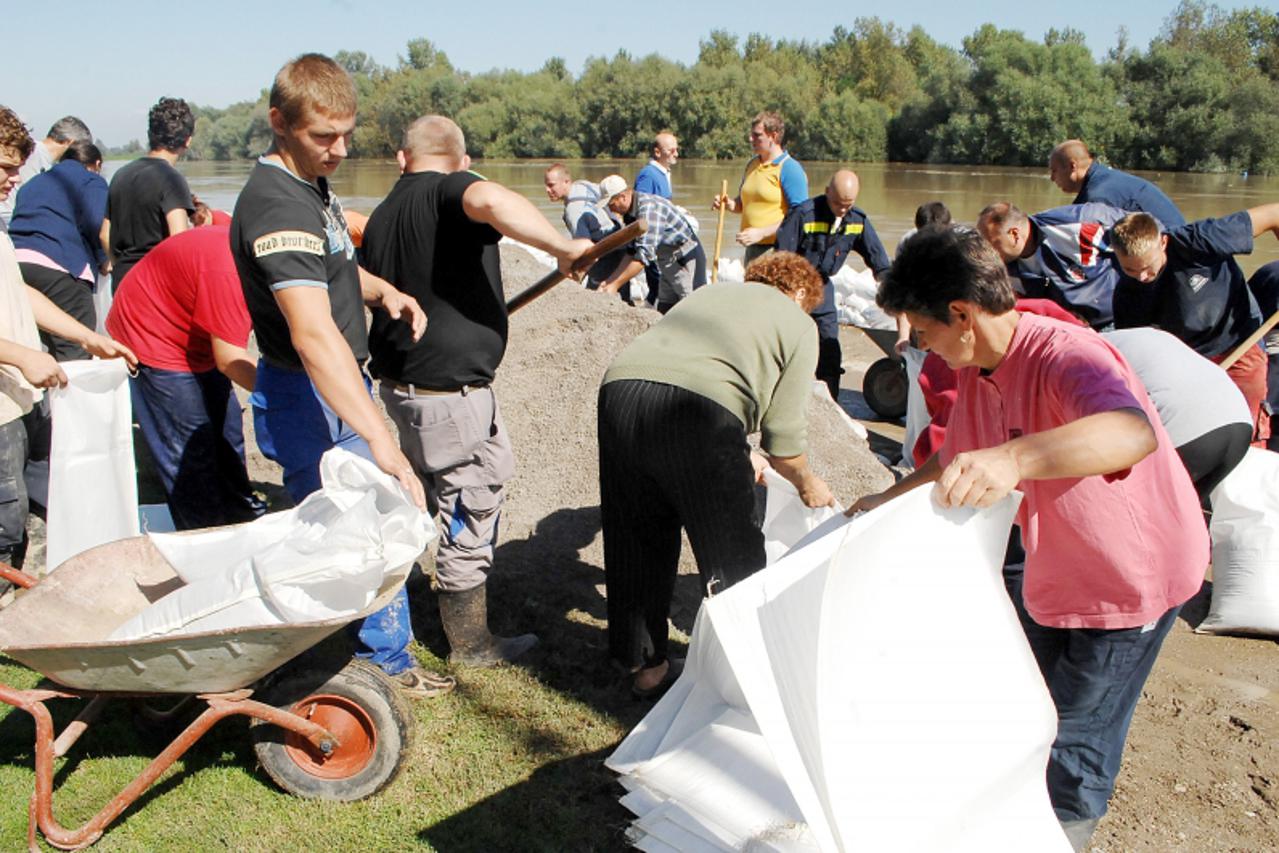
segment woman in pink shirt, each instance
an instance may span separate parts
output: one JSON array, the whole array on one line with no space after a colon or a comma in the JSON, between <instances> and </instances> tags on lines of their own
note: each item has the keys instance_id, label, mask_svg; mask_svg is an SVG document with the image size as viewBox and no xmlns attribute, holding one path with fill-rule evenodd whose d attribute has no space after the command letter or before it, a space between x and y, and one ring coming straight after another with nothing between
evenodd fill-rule
<instances>
[{"instance_id":1,"label":"woman in pink shirt","mask_svg":"<svg viewBox=\"0 0 1279 853\"><path fill-rule=\"evenodd\" d=\"M1015 298L1000 258L975 231L924 231L912 238L880 285L878 304L888 312L908 318L922 345L957 371L958 395L942 448L916 472L882 494L862 498L850 511L868 509L921 484L935 483L935 499L943 506L990 506L1016 489L1025 493L1018 517L1026 552L1024 583L1011 590L1029 641L1058 710L1058 731L1046 775L1057 815L1076 849L1082 849L1108 806L1133 711L1162 642L1183 603L1200 589L1209 557L1208 537L1193 487L1139 379L1117 350L1092 330L1013 310Z\"/></svg>"}]
</instances>

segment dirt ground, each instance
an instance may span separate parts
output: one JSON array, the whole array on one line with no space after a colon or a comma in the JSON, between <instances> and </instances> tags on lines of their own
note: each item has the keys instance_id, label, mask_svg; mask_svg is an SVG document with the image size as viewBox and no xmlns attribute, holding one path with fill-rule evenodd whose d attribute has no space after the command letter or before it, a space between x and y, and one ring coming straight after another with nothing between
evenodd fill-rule
<instances>
[{"instance_id":1,"label":"dirt ground","mask_svg":"<svg viewBox=\"0 0 1279 853\"><path fill-rule=\"evenodd\" d=\"M495 629L523 629L532 620L546 645L540 676L559 683L582 677L584 657L602 658L603 568L598 512L595 405L598 382L613 355L657 316L565 283L512 317L509 349L495 388L518 456L518 474L509 487L499 552L501 570L490 583ZM1112 809L1094 836L1093 851L1262 850L1279 848L1279 641L1195 635L1191 627L1206 615L1210 583L1202 593L1186 607L1165 645L1136 712ZM830 402L815 399L810 414L813 464L845 504L892 481L889 472L863 440L853 438ZM871 428L871 447L889 457L902 436L899 424L877 422L858 391L862 372L882 354L858 330L844 329L846 376L839 403ZM278 508L288 503L279 487L279 469L261 456L251 438L251 420L246 417L250 474ZM503 246L503 268L509 293L522 288L545 272L526 252ZM689 632L700 597L693 577L679 583L673 623ZM547 635L542 626L552 616L584 630ZM681 574L696 574L686 546Z\"/></svg>"}]
</instances>

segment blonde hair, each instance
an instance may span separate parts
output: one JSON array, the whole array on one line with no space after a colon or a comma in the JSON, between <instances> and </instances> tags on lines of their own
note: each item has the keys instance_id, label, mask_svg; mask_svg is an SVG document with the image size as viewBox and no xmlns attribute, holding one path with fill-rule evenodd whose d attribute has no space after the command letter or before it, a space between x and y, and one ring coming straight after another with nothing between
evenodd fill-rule
<instances>
[{"instance_id":1,"label":"blonde hair","mask_svg":"<svg viewBox=\"0 0 1279 853\"><path fill-rule=\"evenodd\" d=\"M460 162L465 156L465 139L462 131L455 122L443 116L435 115L426 115L415 120L405 129L402 140L401 149L409 159L420 157L443 157Z\"/></svg>"},{"instance_id":2,"label":"blonde hair","mask_svg":"<svg viewBox=\"0 0 1279 853\"><path fill-rule=\"evenodd\" d=\"M357 104L356 90L349 74L329 57L316 53L308 53L300 56L283 66L275 77L269 96L269 106L278 110L288 126L300 124L307 110L333 117L355 116Z\"/></svg>"},{"instance_id":3,"label":"blonde hair","mask_svg":"<svg viewBox=\"0 0 1279 853\"><path fill-rule=\"evenodd\" d=\"M1115 251L1131 257L1143 256L1158 246L1161 230L1158 222L1150 213L1136 212L1126 216L1114 225L1111 231L1111 243Z\"/></svg>"}]
</instances>

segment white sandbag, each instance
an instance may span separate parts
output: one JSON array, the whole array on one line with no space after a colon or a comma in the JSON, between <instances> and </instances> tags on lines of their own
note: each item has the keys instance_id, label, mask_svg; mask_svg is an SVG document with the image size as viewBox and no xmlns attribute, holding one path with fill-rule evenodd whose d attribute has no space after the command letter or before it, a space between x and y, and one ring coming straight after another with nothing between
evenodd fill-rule
<instances>
[{"instance_id":1,"label":"white sandbag","mask_svg":"<svg viewBox=\"0 0 1279 853\"><path fill-rule=\"evenodd\" d=\"M918 438L927 428L932 420L927 408L919 379L927 353L912 346L903 355L908 377L908 394L904 436L902 444L902 452L901 467L911 471L914 467L913 449Z\"/></svg>"},{"instance_id":2,"label":"white sandbag","mask_svg":"<svg viewBox=\"0 0 1279 853\"><path fill-rule=\"evenodd\" d=\"M96 315L95 332L104 335L108 335L105 324L107 316L113 303L112 276L108 275L97 275L93 290L93 302Z\"/></svg>"},{"instance_id":3,"label":"white sandbag","mask_svg":"<svg viewBox=\"0 0 1279 853\"><path fill-rule=\"evenodd\" d=\"M291 510L265 516L250 523L190 534L151 534L152 541L186 584L155 603L113 632L111 639L124 641L235 628L318 621L352 616L370 605L388 576L403 578L436 535L434 524L411 500L397 482L368 461L345 450L332 449L321 459L322 488Z\"/></svg>"},{"instance_id":4,"label":"white sandbag","mask_svg":"<svg viewBox=\"0 0 1279 853\"><path fill-rule=\"evenodd\" d=\"M127 366L122 359L94 360L62 363L69 380L67 387L50 391L52 430L47 512L47 565L52 571L68 558L98 545L138 535L139 531L136 475L131 432L131 412Z\"/></svg>"},{"instance_id":5,"label":"white sandbag","mask_svg":"<svg viewBox=\"0 0 1279 853\"><path fill-rule=\"evenodd\" d=\"M1212 517L1211 524L1213 589L1209 616L1195 629L1201 633L1237 633L1279 635L1279 454L1257 448L1249 448L1244 458L1211 493Z\"/></svg>"},{"instance_id":6,"label":"white sandbag","mask_svg":"<svg viewBox=\"0 0 1279 853\"><path fill-rule=\"evenodd\" d=\"M741 260L736 258L720 257L718 265L718 273L717 282L721 283L728 282L740 282L744 281L744 266Z\"/></svg>"},{"instance_id":7,"label":"white sandbag","mask_svg":"<svg viewBox=\"0 0 1279 853\"><path fill-rule=\"evenodd\" d=\"M850 521L705 603L698 615L683 676L605 762L637 796L622 801L640 817L633 826L639 848L673 822L711 849L947 851L1071 850L1049 803L1043 771L1055 732L1056 713L1002 583L1001 562L1017 502L1013 497L987 510L942 510L924 487Z\"/></svg>"},{"instance_id":8,"label":"white sandbag","mask_svg":"<svg viewBox=\"0 0 1279 853\"><path fill-rule=\"evenodd\" d=\"M762 527L768 564L772 564L782 557L800 540L819 526L843 511L841 506L811 508L805 505L794 486L772 468L764 471L764 483L766 487L765 515Z\"/></svg>"}]
</instances>

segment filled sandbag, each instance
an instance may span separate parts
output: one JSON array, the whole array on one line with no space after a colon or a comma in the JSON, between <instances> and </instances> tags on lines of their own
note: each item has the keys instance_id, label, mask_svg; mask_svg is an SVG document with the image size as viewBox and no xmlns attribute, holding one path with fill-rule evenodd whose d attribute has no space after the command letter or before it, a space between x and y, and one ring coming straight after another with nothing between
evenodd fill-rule
<instances>
[{"instance_id":1,"label":"filled sandbag","mask_svg":"<svg viewBox=\"0 0 1279 853\"><path fill-rule=\"evenodd\" d=\"M1212 519L1211 523L1213 588L1209 616L1195 629L1201 633L1240 633L1279 636L1279 453L1250 447L1244 458L1211 493Z\"/></svg>"}]
</instances>

